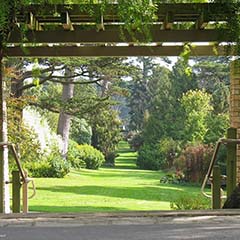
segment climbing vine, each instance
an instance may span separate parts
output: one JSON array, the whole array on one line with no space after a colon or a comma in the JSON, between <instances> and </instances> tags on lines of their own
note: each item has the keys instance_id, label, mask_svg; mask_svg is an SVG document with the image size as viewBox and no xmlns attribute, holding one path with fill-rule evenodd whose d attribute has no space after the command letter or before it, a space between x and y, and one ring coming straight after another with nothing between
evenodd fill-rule
<instances>
[{"instance_id":1,"label":"climbing vine","mask_svg":"<svg viewBox=\"0 0 240 240\"><path fill-rule=\"evenodd\" d=\"M238 0L214 0L214 3L219 3L219 7L221 8L221 5L224 4L224 7L227 13L226 18L226 23L223 25L219 25L218 27L227 40L228 43L226 47L226 54L228 54L232 51L233 51L238 55L236 56L240 56L240 17L239 13L240 9L240 5ZM230 43L234 42L234 44Z\"/></svg>"},{"instance_id":2,"label":"climbing vine","mask_svg":"<svg viewBox=\"0 0 240 240\"><path fill-rule=\"evenodd\" d=\"M101 18L109 9L109 4L115 5L120 21L124 23L120 26L123 38L126 32L128 32L134 41L138 41L140 35L145 37L144 41L148 43L151 39L151 31L149 27L153 22L157 20L158 3L197 3L208 2L219 3L219 8L223 4L228 13L226 17L226 24L217 24L220 31L224 30L224 36L227 37L228 42L235 42L234 46L229 44L226 49L228 53L234 49L240 57L240 18L239 14L240 10L240 5L238 0L213 0L209 1L205 0L135 0L120 0L116 1L112 0L39 0L3 0L0 5L0 42L2 43L6 42L10 31L15 26L17 13L22 5L35 4L55 4L59 3L64 4L83 4L84 10L88 12L90 15L95 17L96 25L101 22Z\"/></svg>"}]
</instances>

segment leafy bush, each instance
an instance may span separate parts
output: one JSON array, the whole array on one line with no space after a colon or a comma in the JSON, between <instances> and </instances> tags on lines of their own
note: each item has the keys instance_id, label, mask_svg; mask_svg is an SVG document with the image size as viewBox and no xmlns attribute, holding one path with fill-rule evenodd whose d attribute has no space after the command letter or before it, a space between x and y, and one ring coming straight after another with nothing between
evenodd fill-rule
<instances>
[{"instance_id":1,"label":"leafy bush","mask_svg":"<svg viewBox=\"0 0 240 240\"><path fill-rule=\"evenodd\" d=\"M174 165L176 169L183 171L185 176L186 180L192 182L201 182L208 169L211 158L213 154L213 147L210 145L197 144L199 145L190 145L185 148L182 152L180 156L174 161Z\"/></svg>"},{"instance_id":2,"label":"leafy bush","mask_svg":"<svg viewBox=\"0 0 240 240\"><path fill-rule=\"evenodd\" d=\"M79 144L91 144L92 130L90 126L85 119L81 119L74 117L76 118L72 118L70 133L71 134L71 138Z\"/></svg>"},{"instance_id":3,"label":"leafy bush","mask_svg":"<svg viewBox=\"0 0 240 240\"><path fill-rule=\"evenodd\" d=\"M79 159L80 159L85 162L87 170L88 169L98 169L104 161L104 156L100 151L89 145L85 144L86 145L80 145L77 147L78 151L78 155Z\"/></svg>"},{"instance_id":4,"label":"leafy bush","mask_svg":"<svg viewBox=\"0 0 240 240\"><path fill-rule=\"evenodd\" d=\"M114 152L109 152L105 157L105 162L107 166L114 166L115 164L115 159L117 156L118 155Z\"/></svg>"},{"instance_id":5,"label":"leafy bush","mask_svg":"<svg viewBox=\"0 0 240 240\"><path fill-rule=\"evenodd\" d=\"M191 195L187 196L181 196L174 201L170 202L170 205L171 209L176 210L195 210L210 209L211 207L211 201L208 199L199 194L200 195L194 196Z\"/></svg>"},{"instance_id":6,"label":"leafy bush","mask_svg":"<svg viewBox=\"0 0 240 240\"><path fill-rule=\"evenodd\" d=\"M46 160L38 162L29 162L24 165L24 169L25 168L29 171L29 175L33 177L52 177L61 178L65 176L70 170L70 164L60 157L55 157L50 160Z\"/></svg>"},{"instance_id":7,"label":"leafy bush","mask_svg":"<svg viewBox=\"0 0 240 240\"><path fill-rule=\"evenodd\" d=\"M179 144L171 138L163 138L162 140L161 138L158 149L162 159L164 159L165 162L162 168L167 168L169 169L173 167L173 162L177 155L180 150Z\"/></svg>"},{"instance_id":8,"label":"leafy bush","mask_svg":"<svg viewBox=\"0 0 240 240\"><path fill-rule=\"evenodd\" d=\"M184 173L180 171L175 171L177 172L170 172L168 173L160 179L160 183L175 184L180 184L185 183L185 177Z\"/></svg>"},{"instance_id":9,"label":"leafy bush","mask_svg":"<svg viewBox=\"0 0 240 240\"><path fill-rule=\"evenodd\" d=\"M36 177L50 177L51 173L50 172L51 166L49 162L45 160L46 161L33 162L29 162L25 164L24 163L24 168L28 170L28 172L29 176Z\"/></svg>"},{"instance_id":10,"label":"leafy bush","mask_svg":"<svg viewBox=\"0 0 240 240\"><path fill-rule=\"evenodd\" d=\"M68 149L67 160L71 165L71 167L78 169L85 166L85 162L80 158L79 148L78 147L78 143L72 140L70 140L69 143Z\"/></svg>"},{"instance_id":11,"label":"leafy bush","mask_svg":"<svg viewBox=\"0 0 240 240\"><path fill-rule=\"evenodd\" d=\"M52 159L50 160L51 172L50 170L51 176L52 177L62 178L70 172L70 163L65 160L60 156L57 157L53 156L52 155Z\"/></svg>"},{"instance_id":12,"label":"leafy bush","mask_svg":"<svg viewBox=\"0 0 240 240\"><path fill-rule=\"evenodd\" d=\"M163 138L159 143L151 145L149 144L145 144L140 148L137 160L137 166L138 166L142 169L156 170L163 169L171 168L173 165L173 163L178 151L178 143L172 139L170 138Z\"/></svg>"},{"instance_id":13,"label":"leafy bush","mask_svg":"<svg viewBox=\"0 0 240 240\"><path fill-rule=\"evenodd\" d=\"M143 144L144 142L143 138L141 133L137 132L133 133L132 134L128 139L128 142L132 150L137 151L138 151Z\"/></svg>"},{"instance_id":14,"label":"leafy bush","mask_svg":"<svg viewBox=\"0 0 240 240\"><path fill-rule=\"evenodd\" d=\"M136 163L138 167L142 169L153 170L158 170L161 168L162 162L161 156L158 150L155 146L144 144L140 149L138 155Z\"/></svg>"}]
</instances>

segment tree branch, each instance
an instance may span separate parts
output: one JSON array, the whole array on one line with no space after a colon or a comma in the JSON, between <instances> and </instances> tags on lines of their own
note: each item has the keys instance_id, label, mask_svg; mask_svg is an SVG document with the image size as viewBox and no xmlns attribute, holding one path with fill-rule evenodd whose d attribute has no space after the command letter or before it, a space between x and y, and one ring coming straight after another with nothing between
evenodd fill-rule
<instances>
[{"instance_id":1,"label":"tree branch","mask_svg":"<svg viewBox=\"0 0 240 240\"><path fill-rule=\"evenodd\" d=\"M23 91L32 87L36 86L36 84L32 83L28 84L27 84L19 88L20 91ZM51 72L50 75L44 78L39 81L39 85L44 83L45 82L50 80L51 78L52 80L52 76L53 72Z\"/></svg>"},{"instance_id":2,"label":"tree branch","mask_svg":"<svg viewBox=\"0 0 240 240\"><path fill-rule=\"evenodd\" d=\"M99 79L88 81L75 81L71 82L67 81L64 81L53 79L50 81L63 84L88 84L97 83L103 79Z\"/></svg>"}]
</instances>

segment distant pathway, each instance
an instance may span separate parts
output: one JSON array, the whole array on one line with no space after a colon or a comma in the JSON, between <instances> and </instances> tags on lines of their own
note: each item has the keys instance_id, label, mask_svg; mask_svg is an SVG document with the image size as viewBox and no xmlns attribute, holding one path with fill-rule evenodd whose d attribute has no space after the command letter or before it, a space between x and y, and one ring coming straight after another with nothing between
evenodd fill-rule
<instances>
[{"instance_id":1,"label":"distant pathway","mask_svg":"<svg viewBox=\"0 0 240 240\"><path fill-rule=\"evenodd\" d=\"M131 150L129 145L127 142L123 141L121 141L118 145L118 150L117 152L119 156L115 159L115 163L117 168L132 169L137 169L136 164L137 153Z\"/></svg>"}]
</instances>

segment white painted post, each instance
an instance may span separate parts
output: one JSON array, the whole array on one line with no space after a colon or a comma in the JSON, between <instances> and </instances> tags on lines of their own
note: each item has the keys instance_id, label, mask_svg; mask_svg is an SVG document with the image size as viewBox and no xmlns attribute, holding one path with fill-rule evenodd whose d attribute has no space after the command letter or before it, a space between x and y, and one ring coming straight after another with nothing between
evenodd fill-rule
<instances>
[{"instance_id":1,"label":"white painted post","mask_svg":"<svg viewBox=\"0 0 240 240\"><path fill-rule=\"evenodd\" d=\"M6 183L10 181L9 180L8 158L8 147L9 146L5 145L1 147L0 148L0 213L10 213L10 202L9 185ZM7 109L6 104L5 93L6 87L4 82L3 65L3 49L0 45L0 142L6 142L6 144L8 140L7 135Z\"/></svg>"}]
</instances>

